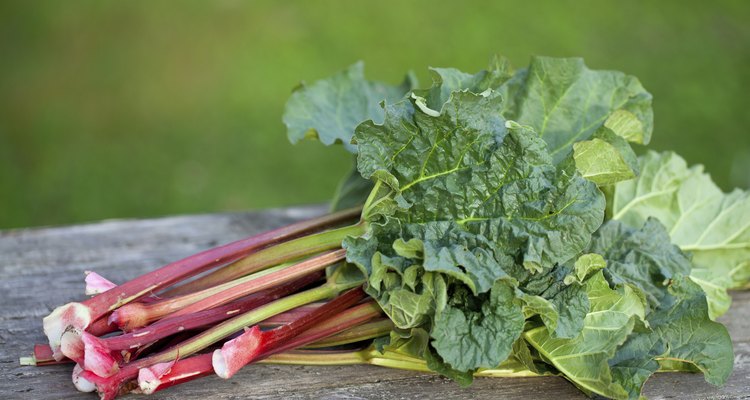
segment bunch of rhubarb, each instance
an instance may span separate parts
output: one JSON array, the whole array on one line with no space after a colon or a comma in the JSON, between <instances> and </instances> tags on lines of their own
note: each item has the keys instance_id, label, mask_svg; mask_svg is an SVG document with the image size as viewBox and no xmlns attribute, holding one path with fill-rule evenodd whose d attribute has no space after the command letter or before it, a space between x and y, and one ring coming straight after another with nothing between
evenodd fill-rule
<instances>
[{"instance_id":1,"label":"bunch of rhubarb","mask_svg":"<svg viewBox=\"0 0 750 400\"><path fill-rule=\"evenodd\" d=\"M339 143L356 155L354 168L341 182L330 214L204 251L117 286L92 272L86 276L88 300L59 307L42 321L50 345L37 345L28 363L74 362L73 381L81 391L98 391L105 400L130 391L149 393L212 373L228 379L245 365L256 362L315 365L367 364L438 373L467 386L477 376L561 375L587 394L619 399L639 398L644 382L657 371L701 372L709 383L723 385L733 369L733 348L726 328L714 320L731 306L728 290L747 288L750 281L750 192L723 193L699 167L690 167L676 154L648 152L638 158L631 146L648 145L653 129L652 98L636 78L619 72L590 70L580 59L533 58L529 67L514 71L506 60L496 56L487 69L471 75L452 68L431 68L432 86L421 90L412 74L399 86L366 80L361 62L331 77L297 89L288 101L284 117L291 141L314 137L327 145Z\"/></svg>"}]
</instances>

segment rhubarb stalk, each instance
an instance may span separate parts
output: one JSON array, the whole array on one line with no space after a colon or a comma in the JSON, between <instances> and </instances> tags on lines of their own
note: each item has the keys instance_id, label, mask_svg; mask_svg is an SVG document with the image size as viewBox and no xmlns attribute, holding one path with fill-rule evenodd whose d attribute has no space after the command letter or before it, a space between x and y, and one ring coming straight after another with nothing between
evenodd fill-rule
<instances>
[{"instance_id":1,"label":"rhubarb stalk","mask_svg":"<svg viewBox=\"0 0 750 400\"><path fill-rule=\"evenodd\" d=\"M254 280L261 276L281 270L287 266L284 264L277 267L267 269L245 277L214 287L172 298L163 299L158 301L146 304L139 302L133 302L125 305L113 311L108 319L109 324L117 326L123 331L128 332L145 326L196 302L243 283Z\"/></svg>"},{"instance_id":2,"label":"rhubarb stalk","mask_svg":"<svg viewBox=\"0 0 750 400\"><path fill-rule=\"evenodd\" d=\"M213 366L217 375L225 379L229 378L246 365L265 356L278 352L283 351L285 342L289 342L303 331L328 318L344 310L365 297L364 290L360 287L349 291L315 310L288 324L262 332L258 326L254 326L238 337L225 343L222 348L215 351L212 360Z\"/></svg>"},{"instance_id":3,"label":"rhubarb stalk","mask_svg":"<svg viewBox=\"0 0 750 400\"><path fill-rule=\"evenodd\" d=\"M214 370L212 363L213 354L207 353L169 363L164 363L148 368L141 369L138 378L139 386L142 392L149 394L182 383L212 374ZM357 326L363 322L382 315L382 311L374 302L370 301L350 308L343 312L332 316L321 323L303 332L291 340L276 348L271 354L306 345L318 340Z\"/></svg>"},{"instance_id":4,"label":"rhubarb stalk","mask_svg":"<svg viewBox=\"0 0 750 400\"><path fill-rule=\"evenodd\" d=\"M210 288L215 286L264 269L271 266L304 258L304 257L341 247L341 242L348 236L358 236L365 232L365 222L360 222L354 225L327 231L289 241L280 245L266 248L249 255L235 262L222 267L206 275L180 286L170 289L162 294L171 297Z\"/></svg>"},{"instance_id":5,"label":"rhubarb stalk","mask_svg":"<svg viewBox=\"0 0 750 400\"><path fill-rule=\"evenodd\" d=\"M80 331L86 330L89 324L122 305L218 266L234 261L258 250L277 244L274 248L280 251L300 250L299 246L306 247L304 240L280 250L288 240L351 220L359 213L359 209L353 209L294 224L214 248L166 265L82 302L72 302L57 308L43 320L44 330L56 359L61 359L63 355L60 350L60 341L63 333L71 328ZM347 228L335 230L340 236L329 234L324 236L332 247L339 246L344 237L350 234L356 235L364 229L360 224ZM318 237L314 234L303 238L313 243L319 243Z\"/></svg>"},{"instance_id":6,"label":"rhubarb stalk","mask_svg":"<svg viewBox=\"0 0 750 400\"><path fill-rule=\"evenodd\" d=\"M320 271L336 263L345 259L346 252L343 248L338 250L332 251L310 258L279 271L261 276L256 279L246 281L189 305L173 313L172 316L187 315L203 310L215 307L249 294L284 283L314 271Z\"/></svg>"},{"instance_id":7,"label":"rhubarb stalk","mask_svg":"<svg viewBox=\"0 0 750 400\"><path fill-rule=\"evenodd\" d=\"M112 351L133 349L185 330L195 329L217 323L246 312L275 300L293 293L321 279L322 273L313 272L303 277L282 285L277 286L218 307L186 315L168 317L147 326L122 335L98 339L105 347Z\"/></svg>"},{"instance_id":8,"label":"rhubarb stalk","mask_svg":"<svg viewBox=\"0 0 750 400\"><path fill-rule=\"evenodd\" d=\"M371 346L365 349L356 351L348 351L302 350L275 354L265 359L260 363L288 365L311 365L324 366L347 365L367 364L391 368L423 372L435 373L428 368L426 362L422 359L389 351L381 352ZM474 373L475 377L534 377L539 375L526 369L500 368L481 369Z\"/></svg>"},{"instance_id":9,"label":"rhubarb stalk","mask_svg":"<svg viewBox=\"0 0 750 400\"><path fill-rule=\"evenodd\" d=\"M330 282L318 287L283 298L240 315L217 325L171 348L151 356L122 365L117 373L109 377L101 377L90 371L84 372L83 377L96 385L99 392L103 399L112 399L118 394L122 384L136 377L139 369L170 361L193 354L241 330L245 327L254 325L272 316L302 305L329 298L344 290L358 286L361 282L353 282L345 284L338 284Z\"/></svg>"}]
</instances>

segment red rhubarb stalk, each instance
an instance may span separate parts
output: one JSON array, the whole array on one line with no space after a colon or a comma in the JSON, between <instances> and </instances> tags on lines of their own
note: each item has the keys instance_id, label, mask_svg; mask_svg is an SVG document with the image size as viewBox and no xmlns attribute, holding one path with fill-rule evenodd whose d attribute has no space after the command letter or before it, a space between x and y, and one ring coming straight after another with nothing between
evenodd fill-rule
<instances>
[{"instance_id":1,"label":"red rhubarb stalk","mask_svg":"<svg viewBox=\"0 0 750 400\"><path fill-rule=\"evenodd\" d=\"M286 247L288 252L320 243L320 237L315 234L306 237L301 241L296 241L293 246L284 246L286 241L332 226L339 225L354 218L359 214L359 209L352 209L291 225L217 247L166 265L82 302L74 302L58 307L43 320L44 331L57 360L64 356L60 351L60 340L64 332L70 328L81 331L87 328L89 324L122 305L146 295L157 291L218 266L234 261L258 250L274 245L276 249ZM331 245L338 246L345 237L351 234L356 235L362 231L362 225L355 225L351 227L335 230L340 236L329 234L324 236L325 240L330 240Z\"/></svg>"},{"instance_id":2,"label":"red rhubarb stalk","mask_svg":"<svg viewBox=\"0 0 750 400\"><path fill-rule=\"evenodd\" d=\"M93 335L98 336L102 336L110 333L115 332L119 329L117 327L109 324L107 314L101 318L93 322L89 326L86 330Z\"/></svg>"},{"instance_id":3,"label":"red rhubarb stalk","mask_svg":"<svg viewBox=\"0 0 750 400\"><path fill-rule=\"evenodd\" d=\"M190 315L166 318L148 327L117 336L100 339L106 341L109 350L126 350L138 344L128 338L136 338L145 345L160 335L148 334L152 336L146 340L136 335L160 326L159 330L169 331L171 329L165 327L167 323L177 326L175 331L186 332L192 319L203 319L213 314L222 314L226 315L220 320L214 322L220 322L244 311L235 311L242 303L253 301L260 293L244 298L223 306ZM67 357L58 361L54 359L52 350L48 344L34 344L32 357L20 357L20 365L42 366L74 363ZM319 307L325 303L313 303L298 307L280 314L271 317L257 324L264 328L274 328L286 324ZM175 345L188 338L183 338L171 344ZM180 331L179 327L187 327ZM329 339L335 339L334 335Z\"/></svg>"},{"instance_id":4,"label":"red rhubarb stalk","mask_svg":"<svg viewBox=\"0 0 750 400\"><path fill-rule=\"evenodd\" d=\"M271 317L262 322L264 326L275 326L287 324L320 307L325 303L319 302L321 303L313 303L305 305Z\"/></svg>"},{"instance_id":5,"label":"red rhubarb stalk","mask_svg":"<svg viewBox=\"0 0 750 400\"><path fill-rule=\"evenodd\" d=\"M258 326L254 326L240 336L225 343L221 349L216 350L213 354L212 362L215 372L221 377L225 379L229 378L246 365L265 356L282 351L286 343L291 342L293 338L313 326L339 313L364 298L366 295L363 289L359 287L351 290L311 312L288 324L262 332Z\"/></svg>"},{"instance_id":6,"label":"red rhubarb stalk","mask_svg":"<svg viewBox=\"0 0 750 400\"><path fill-rule=\"evenodd\" d=\"M270 274L263 275L257 278L237 285L196 302L177 311L172 314L173 316L188 315L203 310L213 308L252 293L281 284L314 271L322 270L335 263L344 260L346 252L343 248L338 250L332 251L308 259Z\"/></svg>"},{"instance_id":7,"label":"red rhubarb stalk","mask_svg":"<svg viewBox=\"0 0 750 400\"><path fill-rule=\"evenodd\" d=\"M181 359L173 363L164 363L158 366L141 369L138 378L139 387L143 393L148 394L215 373L212 362L213 354L207 353L184 359ZM373 318L383 315L381 309L373 302L367 302L348 309L303 332L278 348L277 351L284 351L294 347L304 346L320 339L346 330ZM272 350L268 356L277 352Z\"/></svg>"},{"instance_id":8,"label":"red rhubarb stalk","mask_svg":"<svg viewBox=\"0 0 750 400\"><path fill-rule=\"evenodd\" d=\"M264 269L272 266L291 261L299 260L311 255L338 248L345 237L350 235L357 236L364 233L364 223L361 222L355 225L323 232L313 235L289 241L281 245L266 248L225 266L185 284L166 291L162 295L168 297L172 297L194 292L212 287Z\"/></svg>"},{"instance_id":9,"label":"red rhubarb stalk","mask_svg":"<svg viewBox=\"0 0 750 400\"><path fill-rule=\"evenodd\" d=\"M99 339L110 351L125 350L136 348L182 331L212 325L248 311L295 292L321 279L323 274L319 272L309 274L286 284L280 285L246 297L222 306L185 315L177 316L170 316L147 326L122 335Z\"/></svg>"},{"instance_id":10,"label":"red rhubarb stalk","mask_svg":"<svg viewBox=\"0 0 750 400\"><path fill-rule=\"evenodd\" d=\"M96 385L101 397L105 400L114 398L120 391L121 387L124 383L136 378L140 369L191 355L241 330L245 327L254 325L272 316L309 303L329 298L344 290L360 285L362 282L357 283L337 284L329 282L319 287L285 297L225 321L171 348L150 356L122 365L117 373L109 377L101 377L90 371L85 371L81 376Z\"/></svg>"},{"instance_id":11,"label":"red rhubarb stalk","mask_svg":"<svg viewBox=\"0 0 750 400\"><path fill-rule=\"evenodd\" d=\"M133 302L125 305L113 311L108 319L108 323L117 327L126 332L143 327L170 314L196 302L243 283L254 280L261 276L283 269L286 266L281 266L272 268L220 285L197 292L153 302L148 304L144 304L140 302Z\"/></svg>"},{"instance_id":12,"label":"red rhubarb stalk","mask_svg":"<svg viewBox=\"0 0 750 400\"><path fill-rule=\"evenodd\" d=\"M305 331L269 352L263 354L261 358L265 358L272 354L288 351L319 342L323 339L331 337L336 334L344 332L350 328L361 325L365 322L382 315L382 311L375 301L369 301L353 307Z\"/></svg>"},{"instance_id":13,"label":"red rhubarb stalk","mask_svg":"<svg viewBox=\"0 0 750 400\"><path fill-rule=\"evenodd\" d=\"M22 357L19 359L20 365L31 366L43 366L70 363L73 361L71 359L65 358L59 361L54 359L52 350L47 344L36 344L34 347L32 357Z\"/></svg>"},{"instance_id":14,"label":"red rhubarb stalk","mask_svg":"<svg viewBox=\"0 0 750 400\"><path fill-rule=\"evenodd\" d=\"M140 369L138 375L138 384L141 391L145 394L150 394L183 383L202 377L210 375L214 373L212 365L212 353L206 353L183 359L170 362L157 364L151 367Z\"/></svg>"}]
</instances>

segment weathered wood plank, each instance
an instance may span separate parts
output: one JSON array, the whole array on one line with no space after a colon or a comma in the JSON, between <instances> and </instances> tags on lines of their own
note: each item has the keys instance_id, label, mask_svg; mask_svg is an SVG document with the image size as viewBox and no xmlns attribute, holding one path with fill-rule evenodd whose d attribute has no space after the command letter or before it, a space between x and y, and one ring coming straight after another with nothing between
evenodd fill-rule
<instances>
[{"instance_id":1,"label":"weathered wood plank","mask_svg":"<svg viewBox=\"0 0 750 400\"><path fill-rule=\"evenodd\" d=\"M76 392L70 383L70 366L59 366L39 368L18 366L18 357L28 355L33 343L42 343L41 318L56 306L82 297L84 270L93 270L118 283L165 263L213 246L297 220L322 213L320 206L259 212L175 217L147 220L123 220L68 227L28 229L0 232L0 394L3 399L25 398L44 399L77 398L96 398ZM542 400L549 399L586 398L562 378L479 379L469 388L461 388L449 381L430 374L391 370L372 366L314 367L258 365L248 367L230 381L208 378L171 389L156 397L165 399L314 398L344 399L441 398L509 398ZM735 343L735 371L725 388L716 388L704 382L702 376L687 374L658 374L646 384L645 394L654 399L735 399L750 398L750 292L735 293L733 309L722 320L729 328Z\"/></svg>"}]
</instances>

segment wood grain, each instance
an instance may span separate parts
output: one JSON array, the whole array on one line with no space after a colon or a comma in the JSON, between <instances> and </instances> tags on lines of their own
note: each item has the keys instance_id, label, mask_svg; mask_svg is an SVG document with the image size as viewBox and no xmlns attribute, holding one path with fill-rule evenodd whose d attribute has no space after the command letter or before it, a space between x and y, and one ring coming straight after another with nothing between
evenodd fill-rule
<instances>
[{"instance_id":1,"label":"wood grain","mask_svg":"<svg viewBox=\"0 0 750 400\"><path fill-rule=\"evenodd\" d=\"M0 399L95 399L95 395L76 392L70 382L70 366L23 367L18 364L18 357L29 355L33 344L45 342L41 327L41 319L59 304L82 299L84 270L94 270L114 282L121 282L166 263L219 244L322 213L322 207L303 207L254 212L172 217L146 220L112 220L78 226L0 231ZM494 399L503 398L543 400L584 399L582 394L564 379L555 377L507 379L490 378L478 379L470 388L461 388L449 381L434 375L367 366L321 367L257 365L246 368L229 381L213 377L196 381L159 393L151 398L170 399L287 399L421 399L454 398ZM707 384L700 375L670 373L658 374L646 383L645 394L652 399L750 399L750 292L734 293L734 303L729 313L721 319L729 329L735 345L735 371L727 384L720 389Z\"/></svg>"}]
</instances>

